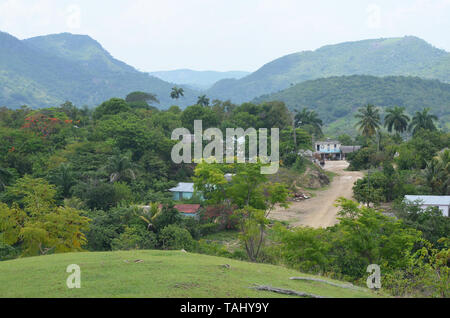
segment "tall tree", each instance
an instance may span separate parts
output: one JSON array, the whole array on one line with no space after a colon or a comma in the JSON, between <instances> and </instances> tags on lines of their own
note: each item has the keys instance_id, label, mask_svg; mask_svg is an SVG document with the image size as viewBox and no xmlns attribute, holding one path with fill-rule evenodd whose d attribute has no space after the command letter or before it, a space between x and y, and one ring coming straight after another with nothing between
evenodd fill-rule
<instances>
[{"instance_id":1,"label":"tall tree","mask_svg":"<svg viewBox=\"0 0 450 318\"><path fill-rule=\"evenodd\" d=\"M379 109L375 107L375 106L371 104L367 104L365 107L358 109L358 113L354 116L359 120L356 126L358 126L363 136L371 137L376 134L376 132L380 127L381 123Z\"/></svg>"},{"instance_id":2,"label":"tall tree","mask_svg":"<svg viewBox=\"0 0 450 318\"><path fill-rule=\"evenodd\" d=\"M198 99L197 104L203 106L208 106L210 101L208 100L210 99L205 96L207 95L202 95L198 97Z\"/></svg>"},{"instance_id":3,"label":"tall tree","mask_svg":"<svg viewBox=\"0 0 450 318\"><path fill-rule=\"evenodd\" d=\"M437 116L429 113L430 109L429 108L425 108L422 112L417 111L413 117L411 122L409 126L409 130L415 135L418 131L422 129L426 130L430 130L432 131L437 129L434 123L434 121L438 120Z\"/></svg>"},{"instance_id":4,"label":"tall tree","mask_svg":"<svg viewBox=\"0 0 450 318\"><path fill-rule=\"evenodd\" d=\"M387 128L390 133L393 129L398 133L402 133L406 131L408 127L408 123L411 119L406 115L404 114L405 108L396 106L393 108L389 108L386 110L387 114L385 117L384 122L384 126L387 127Z\"/></svg>"},{"instance_id":5,"label":"tall tree","mask_svg":"<svg viewBox=\"0 0 450 318\"><path fill-rule=\"evenodd\" d=\"M179 88L175 86L176 87L173 87L170 95L172 99L178 99L183 96L184 96L184 92L183 88Z\"/></svg>"},{"instance_id":6,"label":"tall tree","mask_svg":"<svg viewBox=\"0 0 450 318\"><path fill-rule=\"evenodd\" d=\"M287 200L289 192L286 186L279 183L270 183L266 175L260 173L263 165L259 162L256 164L237 164L239 165L209 164L204 162L196 166L194 181L195 189L201 192L209 204L220 205L225 205L229 207L233 210L233 216L237 221L240 231L240 238L251 261L256 261L264 245L266 228L269 222L268 217L276 205L287 208L288 204ZM233 172L233 177L229 182L223 174Z\"/></svg>"},{"instance_id":7,"label":"tall tree","mask_svg":"<svg viewBox=\"0 0 450 318\"><path fill-rule=\"evenodd\" d=\"M149 93L137 91L135 92L133 92L127 95L125 100L126 100L127 103L140 102L154 102L159 103L159 101L156 96L157 95Z\"/></svg>"},{"instance_id":8,"label":"tall tree","mask_svg":"<svg viewBox=\"0 0 450 318\"><path fill-rule=\"evenodd\" d=\"M308 125L312 128L310 132L318 137L324 136L322 130L323 122L318 116L317 113L313 110L308 110L307 108L303 108L301 112L299 112L295 115L294 122L295 127L298 128L302 127L308 130Z\"/></svg>"}]
</instances>

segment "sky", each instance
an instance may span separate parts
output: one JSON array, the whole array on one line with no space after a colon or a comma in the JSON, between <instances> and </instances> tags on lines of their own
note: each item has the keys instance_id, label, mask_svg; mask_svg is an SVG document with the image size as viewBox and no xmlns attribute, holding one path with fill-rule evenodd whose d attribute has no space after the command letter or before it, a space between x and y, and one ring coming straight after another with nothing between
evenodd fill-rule
<instances>
[{"instance_id":1,"label":"sky","mask_svg":"<svg viewBox=\"0 0 450 318\"><path fill-rule=\"evenodd\" d=\"M254 71L263 65L286 54L307 50L314 50L324 45L373 38L413 35L420 37L436 47L450 51L450 0L307 0L85 0L0 0L0 31L7 32L21 39L41 35L66 32L88 35L95 39L116 58L142 71L156 71L186 68L197 70L208 70L227 71L233 70Z\"/></svg>"}]
</instances>

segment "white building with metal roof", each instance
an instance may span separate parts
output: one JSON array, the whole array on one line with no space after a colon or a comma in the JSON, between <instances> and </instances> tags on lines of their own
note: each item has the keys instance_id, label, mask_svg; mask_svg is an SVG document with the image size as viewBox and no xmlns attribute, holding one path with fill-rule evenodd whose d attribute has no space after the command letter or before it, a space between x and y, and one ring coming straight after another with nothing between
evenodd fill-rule
<instances>
[{"instance_id":1,"label":"white building with metal roof","mask_svg":"<svg viewBox=\"0 0 450 318\"><path fill-rule=\"evenodd\" d=\"M404 199L404 200L409 202L412 203L419 202L421 209L425 209L429 207L438 207L441 212L442 212L444 216L449 216L450 202L450 196L443 196L421 195L406 195Z\"/></svg>"}]
</instances>

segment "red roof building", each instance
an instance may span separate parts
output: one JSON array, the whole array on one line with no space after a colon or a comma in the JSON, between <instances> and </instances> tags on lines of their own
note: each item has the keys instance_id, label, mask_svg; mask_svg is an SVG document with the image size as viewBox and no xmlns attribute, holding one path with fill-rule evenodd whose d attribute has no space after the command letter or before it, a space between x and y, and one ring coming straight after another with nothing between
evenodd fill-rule
<instances>
[{"instance_id":1,"label":"red roof building","mask_svg":"<svg viewBox=\"0 0 450 318\"><path fill-rule=\"evenodd\" d=\"M181 213L189 215L196 215L200 208L200 204L178 204L173 207Z\"/></svg>"}]
</instances>

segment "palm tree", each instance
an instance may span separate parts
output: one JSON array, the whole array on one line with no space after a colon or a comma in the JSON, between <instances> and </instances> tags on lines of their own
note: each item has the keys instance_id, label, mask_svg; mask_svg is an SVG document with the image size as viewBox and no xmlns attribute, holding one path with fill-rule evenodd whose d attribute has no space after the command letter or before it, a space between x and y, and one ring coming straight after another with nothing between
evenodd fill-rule
<instances>
[{"instance_id":1,"label":"palm tree","mask_svg":"<svg viewBox=\"0 0 450 318\"><path fill-rule=\"evenodd\" d=\"M184 90L183 88L179 88L175 86L176 87L173 87L170 95L172 99L178 99L182 96L184 96Z\"/></svg>"},{"instance_id":2,"label":"palm tree","mask_svg":"<svg viewBox=\"0 0 450 318\"><path fill-rule=\"evenodd\" d=\"M76 182L75 181L75 175L71 168L70 164L66 164L62 163L58 168L58 169L55 173L51 175L51 182L61 188L61 191L64 198L68 198L70 195L70 191L72 187Z\"/></svg>"},{"instance_id":3,"label":"palm tree","mask_svg":"<svg viewBox=\"0 0 450 318\"><path fill-rule=\"evenodd\" d=\"M3 190L6 186L6 185L12 176L12 175L9 171L4 168L0 167L0 190Z\"/></svg>"},{"instance_id":4,"label":"palm tree","mask_svg":"<svg viewBox=\"0 0 450 318\"><path fill-rule=\"evenodd\" d=\"M427 185L430 187L432 194L441 195L446 195L450 194L450 149L446 149L442 151L428 162L424 171L424 174Z\"/></svg>"},{"instance_id":5,"label":"palm tree","mask_svg":"<svg viewBox=\"0 0 450 318\"><path fill-rule=\"evenodd\" d=\"M130 156L126 155L116 154L111 157L108 163L104 168L108 174L111 183L113 183L127 178L132 179L136 179L135 171L136 165L132 161Z\"/></svg>"},{"instance_id":6,"label":"palm tree","mask_svg":"<svg viewBox=\"0 0 450 318\"><path fill-rule=\"evenodd\" d=\"M413 134L416 134L419 130L423 129L428 130L432 130L432 131L437 129L434 123L435 119L436 121L438 120L437 116L433 115L434 114L429 114L430 109L429 108L425 108L422 112L417 111L412 119L412 120L409 126L409 131L412 131Z\"/></svg>"},{"instance_id":7,"label":"palm tree","mask_svg":"<svg viewBox=\"0 0 450 318\"><path fill-rule=\"evenodd\" d=\"M199 96L198 99L197 103L198 105L207 106L209 105L209 98L206 97L206 95L201 95L203 96Z\"/></svg>"},{"instance_id":8,"label":"palm tree","mask_svg":"<svg viewBox=\"0 0 450 318\"><path fill-rule=\"evenodd\" d=\"M388 128L388 132L392 132L393 128L397 133L402 133L406 131L408 127L408 123L411 119L406 115L404 113L405 108L403 107L399 107L395 106L393 109L389 108L386 110L387 114L385 117L384 122L384 126Z\"/></svg>"},{"instance_id":9,"label":"palm tree","mask_svg":"<svg viewBox=\"0 0 450 318\"><path fill-rule=\"evenodd\" d=\"M359 130L360 130L363 136L371 137L376 134L376 132L380 127L381 123L379 109L375 107L375 106L371 104L367 104L365 107L358 109L358 114L355 115L356 118L360 119L356 125L359 126Z\"/></svg>"},{"instance_id":10,"label":"palm tree","mask_svg":"<svg viewBox=\"0 0 450 318\"><path fill-rule=\"evenodd\" d=\"M301 112L299 112L295 115L294 122L295 128L308 126L308 125L312 127L312 133L319 137L323 136L322 128L323 124L323 121L318 117L317 113L313 110L308 110L307 108L303 108Z\"/></svg>"}]
</instances>

